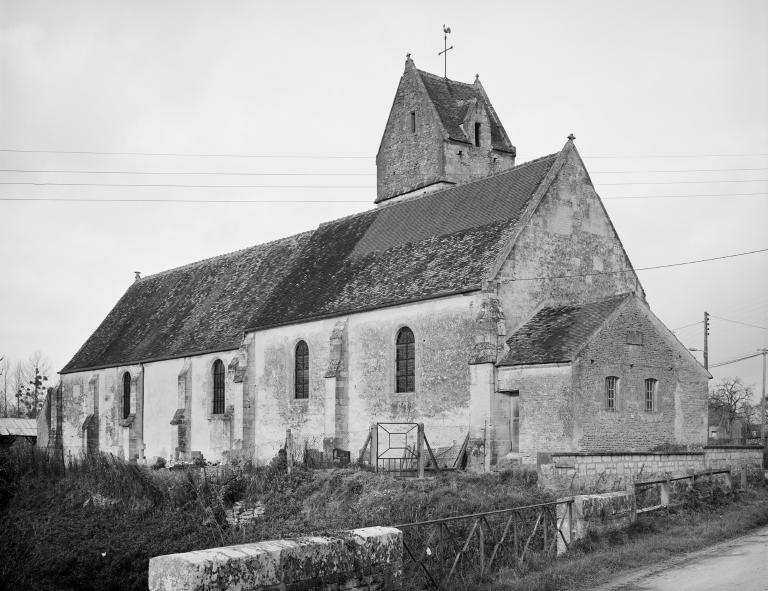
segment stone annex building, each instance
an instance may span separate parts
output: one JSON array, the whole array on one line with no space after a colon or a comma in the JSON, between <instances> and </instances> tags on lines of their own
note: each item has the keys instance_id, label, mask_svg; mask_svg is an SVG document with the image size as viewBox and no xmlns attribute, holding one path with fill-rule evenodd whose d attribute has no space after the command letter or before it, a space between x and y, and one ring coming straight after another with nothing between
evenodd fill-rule
<instances>
[{"instance_id":1,"label":"stone annex building","mask_svg":"<svg viewBox=\"0 0 768 591\"><path fill-rule=\"evenodd\" d=\"M644 450L662 443L703 444L706 440L708 373L649 309L644 292L571 137L559 152L516 165L516 151L479 80L461 83L418 70L408 56L377 155L377 194L374 209L320 225L314 230L137 279L61 372L62 388L48 408L49 442L73 453L98 450L133 459L188 459L196 451L213 461L233 450L268 462L283 444L288 427L301 444L330 453L336 447L356 457L374 421L422 422L433 446L450 445L468 436L474 456L485 454L486 433L493 464L513 458L535 463L538 452Z\"/></svg>"}]
</instances>

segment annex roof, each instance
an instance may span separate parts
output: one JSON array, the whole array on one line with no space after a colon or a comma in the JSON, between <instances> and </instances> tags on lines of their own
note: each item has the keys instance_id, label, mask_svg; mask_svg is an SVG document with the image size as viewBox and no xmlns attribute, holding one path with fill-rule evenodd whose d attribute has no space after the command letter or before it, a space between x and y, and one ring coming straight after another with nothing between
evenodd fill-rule
<instances>
[{"instance_id":1,"label":"annex roof","mask_svg":"<svg viewBox=\"0 0 768 591\"><path fill-rule=\"evenodd\" d=\"M472 101L478 101L485 106L491 121L491 144L494 149L510 152L514 152L515 148L510 141L487 96L483 91L479 83L469 84L452 80L420 70L416 70L425 86L428 95L436 109L444 129L450 138L459 141L470 143L470 139L461 126L464 120L468 108Z\"/></svg>"},{"instance_id":2,"label":"annex roof","mask_svg":"<svg viewBox=\"0 0 768 591\"><path fill-rule=\"evenodd\" d=\"M627 301L635 296L631 292L586 304L546 306L542 308L507 340L509 351L498 365L507 366L567 362L573 361L579 350L611 315Z\"/></svg>"},{"instance_id":3,"label":"annex roof","mask_svg":"<svg viewBox=\"0 0 768 591\"><path fill-rule=\"evenodd\" d=\"M312 231L152 275L134 282L99 327L61 372L65 373L234 349L240 347L244 331L340 315L480 289L481 284L525 207L557 159L556 153L485 178L329 222Z\"/></svg>"},{"instance_id":4,"label":"annex roof","mask_svg":"<svg viewBox=\"0 0 768 591\"><path fill-rule=\"evenodd\" d=\"M15 418L0 418L0 436L12 436L35 437L37 436L37 423L35 419Z\"/></svg>"}]
</instances>

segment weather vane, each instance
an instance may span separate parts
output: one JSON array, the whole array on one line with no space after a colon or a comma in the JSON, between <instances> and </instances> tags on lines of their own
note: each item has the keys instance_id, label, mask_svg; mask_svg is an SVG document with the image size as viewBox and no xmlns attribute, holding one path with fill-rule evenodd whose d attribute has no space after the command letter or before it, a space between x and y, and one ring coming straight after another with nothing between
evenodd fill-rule
<instances>
[{"instance_id":1,"label":"weather vane","mask_svg":"<svg viewBox=\"0 0 768 591\"><path fill-rule=\"evenodd\" d=\"M444 50L437 53L444 56L444 77L447 78L447 52L453 48L452 44L449 48L447 45L447 35L451 33L451 29L443 24L444 40Z\"/></svg>"}]
</instances>

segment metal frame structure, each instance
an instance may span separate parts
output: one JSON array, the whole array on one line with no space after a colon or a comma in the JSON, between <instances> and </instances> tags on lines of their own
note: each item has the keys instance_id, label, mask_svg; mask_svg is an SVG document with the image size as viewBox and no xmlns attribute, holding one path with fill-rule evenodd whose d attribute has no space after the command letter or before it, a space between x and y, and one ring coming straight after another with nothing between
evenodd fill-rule
<instances>
[{"instance_id":1,"label":"metal frame structure","mask_svg":"<svg viewBox=\"0 0 768 591\"><path fill-rule=\"evenodd\" d=\"M490 572L495 565L520 566L535 552L554 557L559 537L568 548L573 540L571 531L573 498L554 502L399 525L394 526L403 531L404 563L405 574L414 584L439 589L445 588L453 578L461 578L470 583L476 580L467 577L481 577ZM557 510L558 505L565 505L562 516L558 523ZM567 531L563 533L563 526L567 522Z\"/></svg>"}]
</instances>

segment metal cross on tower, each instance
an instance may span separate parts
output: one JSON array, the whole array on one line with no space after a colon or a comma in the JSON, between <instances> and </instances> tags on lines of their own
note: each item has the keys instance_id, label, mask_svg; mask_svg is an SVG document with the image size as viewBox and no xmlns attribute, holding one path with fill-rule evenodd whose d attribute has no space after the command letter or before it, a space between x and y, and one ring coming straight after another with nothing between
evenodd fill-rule
<instances>
[{"instance_id":1,"label":"metal cross on tower","mask_svg":"<svg viewBox=\"0 0 768 591\"><path fill-rule=\"evenodd\" d=\"M447 52L453 48L453 46L447 47L447 35L451 33L451 29L443 24L444 40L444 50L437 53L444 56L444 77L447 78Z\"/></svg>"}]
</instances>

